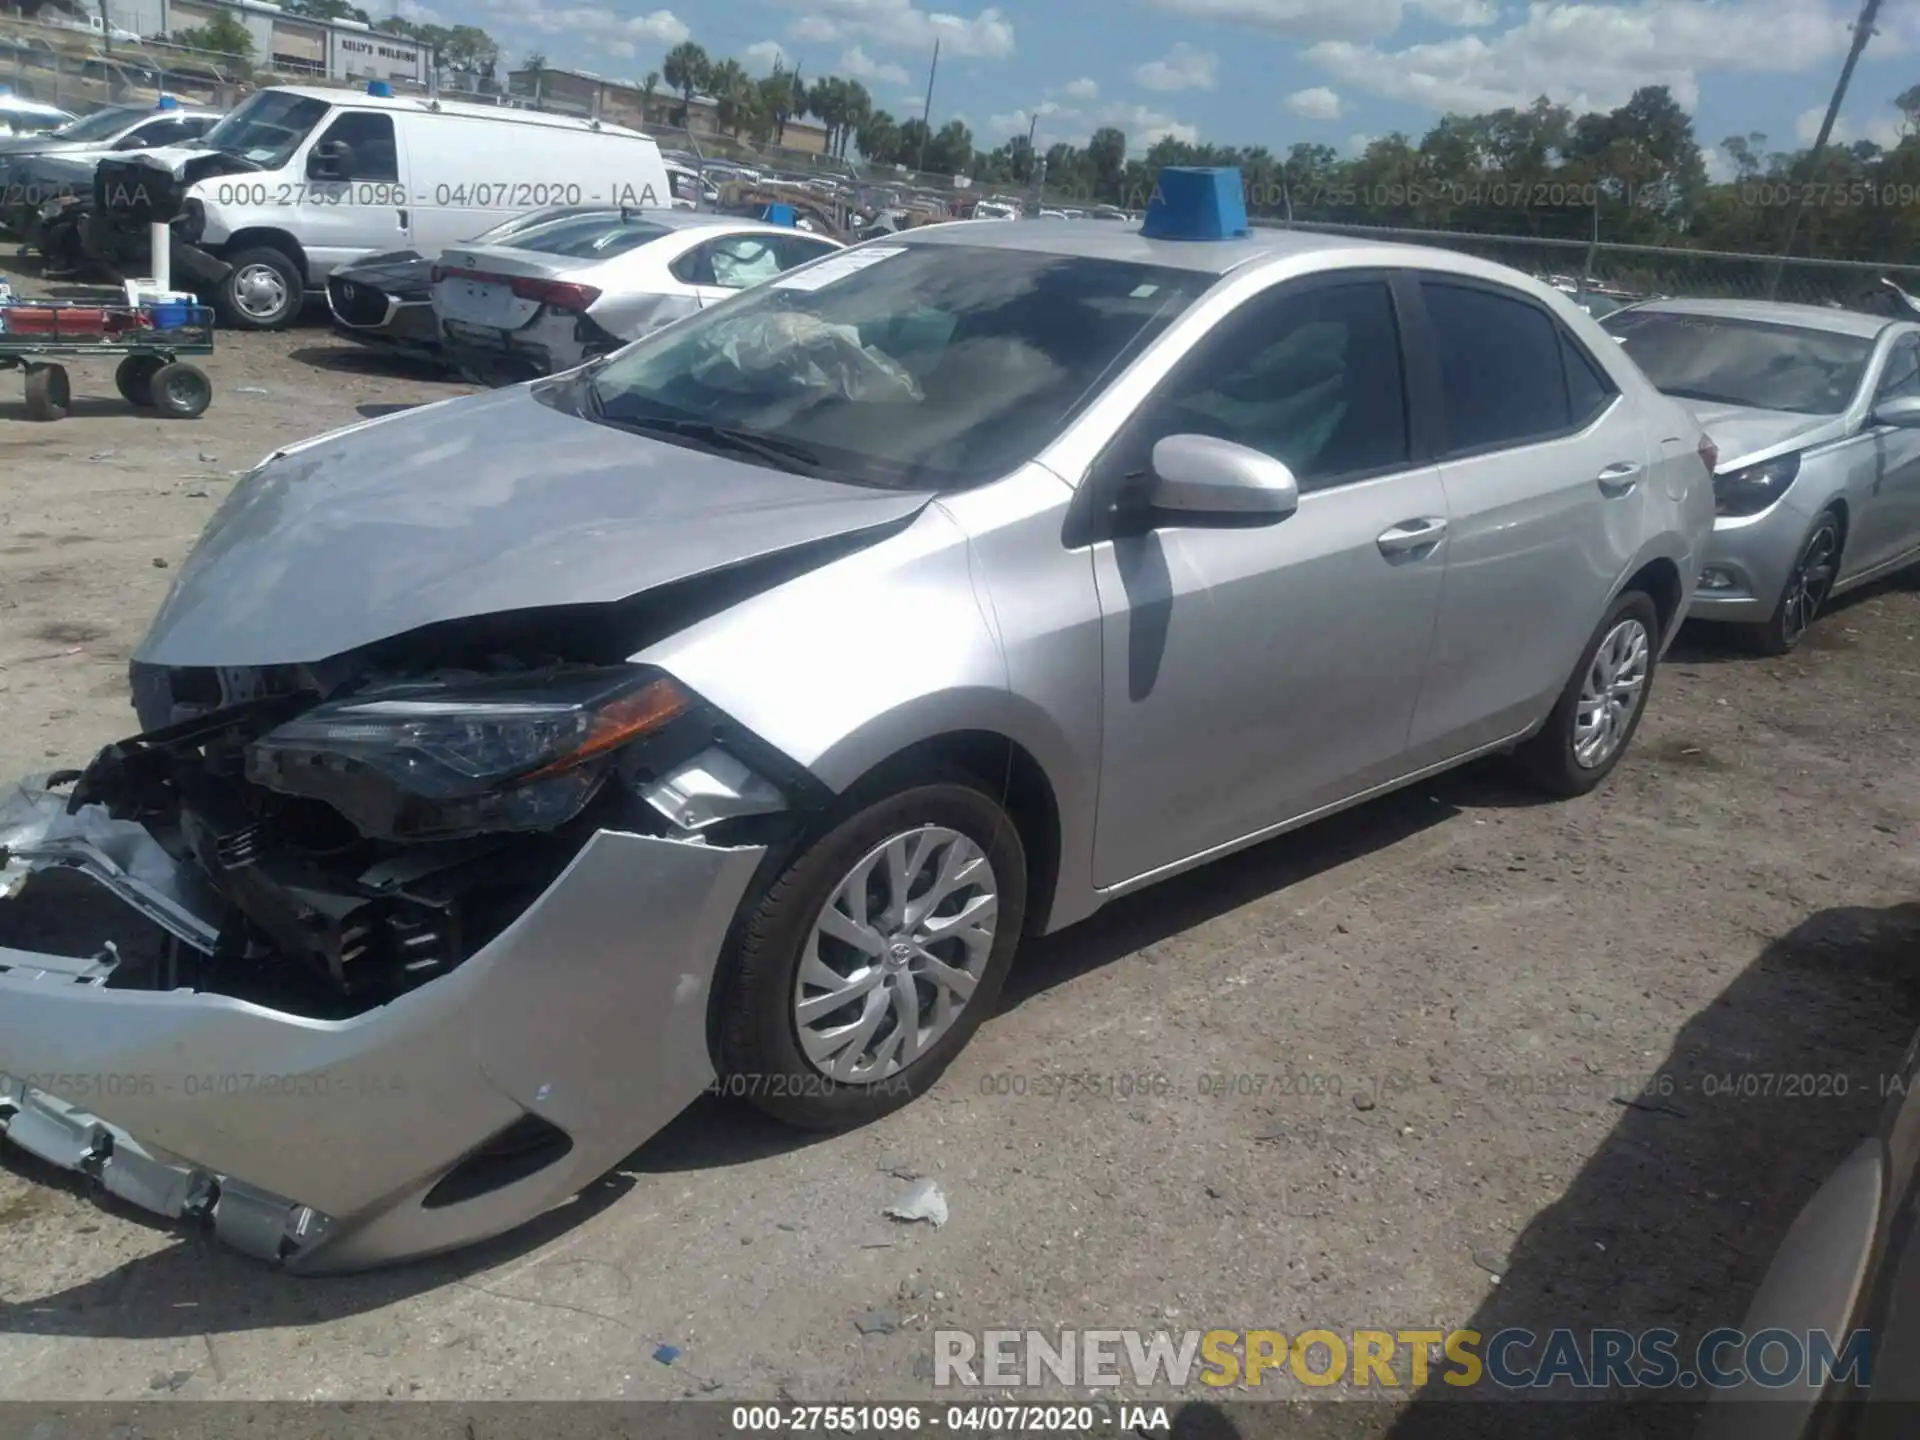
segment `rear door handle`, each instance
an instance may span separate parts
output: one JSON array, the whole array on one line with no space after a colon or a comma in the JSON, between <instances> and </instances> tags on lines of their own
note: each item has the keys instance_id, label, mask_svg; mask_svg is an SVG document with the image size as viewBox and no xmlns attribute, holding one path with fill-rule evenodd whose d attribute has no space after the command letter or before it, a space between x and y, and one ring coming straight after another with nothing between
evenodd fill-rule
<instances>
[{"instance_id":1,"label":"rear door handle","mask_svg":"<svg viewBox=\"0 0 1920 1440\"><path fill-rule=\"evenodd\" d=\"M1390 558L1408 555L1432 549L1444 535L1447 522L1443 518L1426 517L1405 521L1389 529L1378 537L1377 544L1382 553Z\"/></svg>"},{"instance_id":2,"label":"rear door handle","mask_svg":"<svg viewBox=\"0 0 1920 1440\"><path fill-rule=\"evenodd\" d=\"M1608 466L1600 472L1596 478L1602 493L1610 497L1620 497L1628 494L1636 487L1642 468L1639 464L1622 462Z\"/></svg>"}]
</instances>

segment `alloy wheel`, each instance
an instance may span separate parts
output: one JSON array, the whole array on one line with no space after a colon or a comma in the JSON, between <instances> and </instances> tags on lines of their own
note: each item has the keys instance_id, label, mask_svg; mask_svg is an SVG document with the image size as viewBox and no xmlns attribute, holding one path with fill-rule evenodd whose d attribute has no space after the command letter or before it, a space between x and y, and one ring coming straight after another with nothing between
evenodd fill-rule
<instances>
[{"instance_id":1,"label":"alloy wheel","mask_svg":"<svg viewBox=\"0 0 1920 1440\"><path fill-rule=\"evenodd\" d=\"M1787 648L1797 644L1809 628L1831 588L1835 574L1838 545L1837 528L1829 521L1823 521L1808 541L1788 580L1781 609L1781 641Z\"/></svg>"},{"instance_id":2,"label":"alloy wheel","mask_svg":"<svg viewBox=\"0 0 1920 1440\"><path fill-rule=\"evenodd\" d=\"M1584 769L1597 769L1610 761L1625 739L1645 694L1650 667L1651 645L1648 629L1639 619L1629 616L1615 625L1601 643L1586 674L1575 714L1573 749L1575 761Z\"/></svg>"},{"instance_id":3,"label":"alloy wheel","mask_svg":"<svg viewBox=\"0 0 1920 1440\"><path fill-rule=\"evenodd\" d=\"M894 834L867 852L837 884L806 940L794 989L793 1014L803 1053L815 1068L836 1082L858 1084L887 1079L913 1063L950 1030L970 1000L993 952L1000 887L981 847L961 832L934 825Z\"/></svg>"}]
</instances>

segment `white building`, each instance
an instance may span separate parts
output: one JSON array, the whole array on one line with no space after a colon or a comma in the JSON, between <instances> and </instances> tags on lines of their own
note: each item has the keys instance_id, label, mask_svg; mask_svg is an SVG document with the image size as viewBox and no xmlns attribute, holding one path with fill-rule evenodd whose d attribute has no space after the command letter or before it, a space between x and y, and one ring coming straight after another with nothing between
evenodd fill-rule
<instances>
[{"instance_id":1,"label":"white building","mask_svg":"<svg viewBox=\"0 0 1920 1440\"><path fill-rule=\"evenodd\" d=\"M361 22L316 20L289 15L271 0L109 0L108 9L113 23L151 39L206 25L223 10L245 27L253 42L252 61L278 71L339 79L372 78L427 84L431 55L415 41L375 31Z\"/></svg>"}]
</instances>

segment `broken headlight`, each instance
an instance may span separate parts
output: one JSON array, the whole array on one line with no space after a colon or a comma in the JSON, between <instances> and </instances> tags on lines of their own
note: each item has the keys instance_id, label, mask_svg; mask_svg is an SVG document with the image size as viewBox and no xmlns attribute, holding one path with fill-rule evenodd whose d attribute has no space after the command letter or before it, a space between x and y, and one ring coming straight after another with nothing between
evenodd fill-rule
<instances>
[{"instance_id":1,"label":"broken headlight","mask_svg":"<svg viewBox=\"0 0 1920 1440\"><path fill-rule=\"evenodd\" d=\"M413 840L440 839L481 833L551 829L577 816L599 789L614 750L669 723L691 709L692 699L670 679L653 671L624 666L606 669L549 671L497 680L389 687L317 706L253 742L245 760L249 780L275 792L321 800L346 816L364 835Z\"/></svg>"}]
</instances>

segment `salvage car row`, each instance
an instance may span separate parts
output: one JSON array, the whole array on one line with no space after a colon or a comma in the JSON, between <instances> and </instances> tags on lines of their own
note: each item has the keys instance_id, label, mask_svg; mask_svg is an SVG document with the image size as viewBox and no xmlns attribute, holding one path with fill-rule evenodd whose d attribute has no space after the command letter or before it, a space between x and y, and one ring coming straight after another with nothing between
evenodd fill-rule
<instances>
[{"instance_id":1,"label":"salvage car row","mask_svg":"<svg viewBox=\"0 0 1920 1440\"><path fill-rule=\"evenodd\" d=\"M1596 320L1561 293L1499 265L1444 251L1247 228L1232 174L1169 170L1141 227L1090 220L928 226L845 250L778 226L709 234L698 220L590 207L505 226L428 284L461 287L465 324L516 333L593 289L626 249L690 288L671 320L590 358L548 347L549 377L372 420L275 451L237 484L187 561L130 666L139 734L0 802L0 895L77 868L158 929L164 943L88 957L0 950L0 1057L9 1140L162 1215L199 1215L238 1248L304 1271L349 1269L454 1247L512 1227L575 1194L721 1076L795 1125L840 1128L898 1109L928 1088L988 1016L1023 938L1065 928L1119 896L1468 760L1501 753L1541 792L1573 797L1599 786L1631 745L1667 645L1710 593L1784 649L1828 593L1912 558L1920 533L1912 324L1655 303ZM282 1097L243 1089L181 1101L187 1072L281 1076L335 1096L287 1147ZM244 114L254 164L293 164L286 105ZM59 1076L147 1076L121 1093L63 1093ZM219 147L156 168L190 186ZM355 173L374 150L366 136L323 164Z\"/></svg>"}]
</instances>

